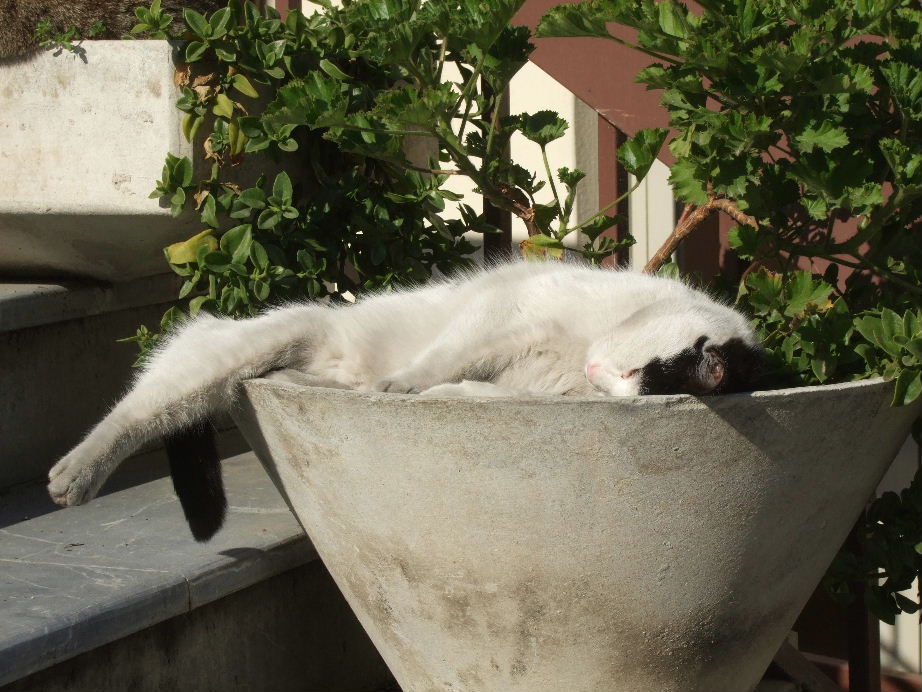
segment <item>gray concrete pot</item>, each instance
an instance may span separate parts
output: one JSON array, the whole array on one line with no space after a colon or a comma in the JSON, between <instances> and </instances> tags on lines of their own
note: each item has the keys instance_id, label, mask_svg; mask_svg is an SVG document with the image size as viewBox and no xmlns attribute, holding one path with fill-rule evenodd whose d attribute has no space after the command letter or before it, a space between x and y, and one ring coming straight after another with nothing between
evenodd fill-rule
<instances>
[{"instance_id":1,"label":"gray concrete pot","mask_svg":"<svg viewBox=\"0 0 922 692\"><path fill-rule=\"evenodd\" d=\"M876 381L699 399L684 395L596 399L441 399L308 388L266 380L247 381L238 421L313 541L321 557L404 690L746 690L759 679L902 442L918 407L890 409L891 386Z\"/></svg>"}]
</instances>

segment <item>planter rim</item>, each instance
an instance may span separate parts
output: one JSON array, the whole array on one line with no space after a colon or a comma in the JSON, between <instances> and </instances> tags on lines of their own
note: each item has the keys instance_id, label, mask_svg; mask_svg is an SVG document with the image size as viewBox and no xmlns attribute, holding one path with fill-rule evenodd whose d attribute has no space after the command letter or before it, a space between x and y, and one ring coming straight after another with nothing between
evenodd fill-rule
<instances>
[{"instance_id":1,"label":"planter rim","mask_svg":"<svg viewBox=\"0 0 922 692\"><path fill-rule=\"evenodd\" d=\"M498 405L513 403L542 406L549 405L600 405L656 406L680 404L709 409L714 402L761 401L782 400L796 394L817 396L868 388L884 388L893 384L878 377L867 379L823 385L817 385L699 397L688 394L618 396L573 396L551 395L515 396L420 396L416 394L403 394L308 386L277 380L258 378L244 381L244 387L277 387L351 399L413 403L456 401L485 403L494 402Z\"/></svg>"}]
</instances>

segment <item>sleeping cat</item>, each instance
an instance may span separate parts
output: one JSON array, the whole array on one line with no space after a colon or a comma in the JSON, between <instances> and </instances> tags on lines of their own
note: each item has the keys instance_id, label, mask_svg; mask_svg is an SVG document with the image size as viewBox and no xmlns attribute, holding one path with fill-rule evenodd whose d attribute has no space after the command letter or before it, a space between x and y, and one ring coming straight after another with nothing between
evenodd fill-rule
<instances>
[{"instance_id":1,"label":"sleeping cat","mask_svg":"<svg viewBox=\"0 0 922 692\"><path fill-rule=\"evenodd\" d=\"M700 395L752 390L761 351L745 316L678 281L626 271L613 271L556 262L515 262L398 292L377 294L350 305L335 307L313 303L289 305L241 322L202 314L183 325L153 354L131 390L77 447L51 468L49 492L60 505L77 505L92 499L118 464L145 442L165 434L175 486L196 539L208 540L223 522L224 502L216 453L203 424L209 416L232 407L240 381L265 375L304 384L432 396L573 395L593 396L685 393Z\"/></svg>"},{"instance_id":2,"label":"sleeping cat","mask_svg":"<svg viewBox=\"0 0 922 692\"><path fill-rule=\"evenodd\" d=\"M133 9L140 6L150 6L143 0L0 0L0 59L23 55L37 48L35 35L38 22L49 18L56 32L63 32L73 26L82 36L86 36L95 22L99 21L107 28L105 34L96 38L119 38L128 33L138 21ZM211 13L227 5L226 0L164 0L161 7L175 18L171 28L182 27L182 9L188 7L203 13Z\"/></svg>"}]
</instances>

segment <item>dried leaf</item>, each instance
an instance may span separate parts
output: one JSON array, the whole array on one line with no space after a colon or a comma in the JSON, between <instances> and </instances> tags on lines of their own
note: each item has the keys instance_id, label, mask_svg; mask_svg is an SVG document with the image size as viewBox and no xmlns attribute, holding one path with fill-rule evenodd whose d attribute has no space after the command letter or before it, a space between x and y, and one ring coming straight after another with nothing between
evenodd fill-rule
<instances>
[{"instance_id":1,"label":"dried leaf","mask_svg":"<svg viewBox=\"0 0 922 692\"><path fill-rule=\"evenodd\" d=\"M210 136L204 141L203 146L205 153L205 158L217 160L218 158L215 154Z\"/></svg>"},{"instance_id":2,"label":"dried leaf","mask_svg":"<svg viewBox=\"0 0 922 692\"><path fill-rule=\"evenodd\" d=\"M208 190L202 190L193 195L195 203L195 210L198 211L201 207L205 200L210 194Z\"/></svg>"},{"instance_id":3,"label":"dried leaf","mask_svg":"<svg viewBox=\"0 0 922 692\"><path fill-rule=\"evenodd\" d=\"M176 87L181 88L188 86L190 82L191 74L191 64L187 63L180 63L176 68L174 72L174 83Z\"/></svg>"},{"instance_id":4,"label":"dried leaf","mask_svg":"<svg viewBox=\"0 0 922 692\"><path fill-rule=\"evenodd\" d=\"M192 81L192 87L195 88L201 86L205 86L210 85L216 82L218 78L217 73L209 73L196 76Z\"/></svg>"}]
</instances>

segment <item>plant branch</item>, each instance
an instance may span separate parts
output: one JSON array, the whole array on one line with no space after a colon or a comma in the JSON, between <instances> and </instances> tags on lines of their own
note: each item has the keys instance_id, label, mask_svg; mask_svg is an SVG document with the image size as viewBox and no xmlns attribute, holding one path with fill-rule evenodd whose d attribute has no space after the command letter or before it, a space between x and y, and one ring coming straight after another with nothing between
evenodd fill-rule
<instances>
[{"instance_id":1,"label":"plant branch","mask_svg":"<svg viewBox=\"0 0 922 692\"><path fill-rule=\"evenodd\" d=\"M644 268L645 273L654 274L666 263L683 239L691 233L715 210L720 210L727 214L741 225L748 225L758 228L758 222L752 217L742 212L733 200L713 196L702 206L687 205L677 225L665 242L657 251Z\"/></svg>"},{"instance_id":2,"label":"plant branch","mask_svg":"<svg viewBox=\"0 0 922 692\"><path fill-rule=\"evenodd\" d=\"M622 195L600 209L594 214L573 227L568 232L578 231L590 223L603 216L621 202L625 199L637 189L644 179L640 178Z\"/></svg>"}]
</instances>

